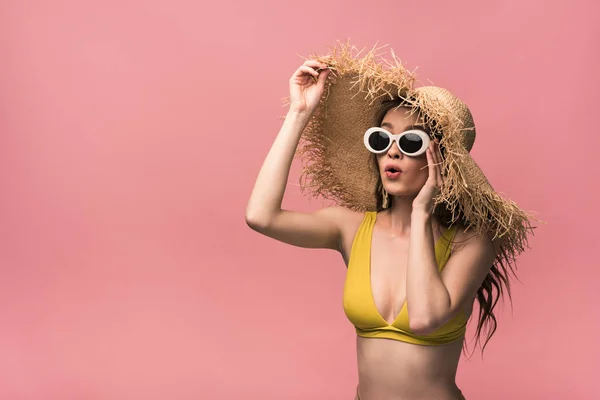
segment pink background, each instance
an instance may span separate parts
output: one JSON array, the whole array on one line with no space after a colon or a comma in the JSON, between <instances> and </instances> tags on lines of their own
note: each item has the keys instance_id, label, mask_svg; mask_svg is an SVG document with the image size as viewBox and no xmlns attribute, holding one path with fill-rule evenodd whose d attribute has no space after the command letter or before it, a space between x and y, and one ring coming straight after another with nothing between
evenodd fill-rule
<instances>
[{"instance_id":1,"label":"pink background","mask_svg":"<svg viewBox=\"0 0 600 400\"><path fill-rule=\"evenodd\" d=\"M354 333L342 310L341 299L345 267L335 253L297 249L257 235L244 225L244 210L255 176L279 128L290 76L305 56L350 37L358 47L388 43L411 69L417 67L421 80L450 88L471 105L480 133L472 153L496 188L545 221L531 240L531 250L520 258L520 281L514 284L514 309L507 303L499 309L499 329L485 352L461 361L457 381L468 399L599 399L598 289L598 123L600 50L599 5L594 1L386 1L366 3L357 1L286 2L278 1L46 1L4 0L0 8L0 187L0 399L351 399L356 383ZM284 206L307 210L321 206L299 195L295 165Z\"/></svg>"}]
</instances>

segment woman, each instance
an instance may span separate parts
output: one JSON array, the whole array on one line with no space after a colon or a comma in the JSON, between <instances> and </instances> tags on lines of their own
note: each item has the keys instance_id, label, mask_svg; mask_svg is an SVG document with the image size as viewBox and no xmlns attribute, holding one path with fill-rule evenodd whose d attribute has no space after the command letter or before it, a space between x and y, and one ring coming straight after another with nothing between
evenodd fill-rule
<instances>
[{"instance_id":1,"label":"woman","mask_svg":"<svg viewBox=\"0 0 600 400\"><path fill-rule=\"evenodd\" d=\"M476 298L480 304L478 336L485 323L493 325L488 340L495 328L493 287L508 289L507 273L512 267L514 255L520 252L529 226L527 216L513 204L500 198L472 166L468 153L474 141L474 125L467 107L442 88L413 89L413 77L398 62L388 73L375 61L372 52L360 59L351 55L351 49L343 46L341 53L307 60L295 71L290 80L289 111L259 173L246 209L246 222L255 231L288 244L309 248L326 248L340 252L348 268L344 291L344 312L356 328L359 379L355 399L455 400L464 398L455 381L467 323ZM300 152L306 162L304 173L314 178L303 186L334 200L339 204L310 213L282 210L281 205L292 161L303 134L307 144ZM443 108L438 100L444 96L453 105Z\"/></svg>"}]
</instances>

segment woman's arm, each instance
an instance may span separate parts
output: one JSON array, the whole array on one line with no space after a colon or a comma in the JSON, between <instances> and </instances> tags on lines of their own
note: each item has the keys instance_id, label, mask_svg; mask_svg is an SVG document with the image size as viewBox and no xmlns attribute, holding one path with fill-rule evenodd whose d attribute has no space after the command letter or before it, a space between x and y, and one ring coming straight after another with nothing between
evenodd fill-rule
<instances>
[{"instance_id":1,"label":"woman's arm","mask_svg":"<svg viewBox=\"0 0 600 400\"><path fill-rule=\"evenodd\" d=\"M497 250L494 244L488 237L473 235L467 238L461 232L456 235L462 243L459 249L455 247L443 270L440 274L436 260L432 226L432 218L433 200L443 182L440 167L442 159L436 143L432 142L427 152L429 171L428 180L414 201L411 216L411 224L406 286L410 329L417 334L429 334L447 322L473 298L493 264Z\"/></svg>"},{"instance_id":2,"label":"woman's arm","mask_svg":"<svg viewBox=\"0 0 600 400\"><path fill-rule=\"evenodd\" d=\"M348 210L339 207L325 208L312 213L308 213L284 210L281 207L292 161L302 133L309 121L323 93L325 81L329 73L326 69L319 73L316 69L325 68L325 65L309 60L304 63L294 74L290 80L290 109L279 132L266 157L260 170L246 208L246 222L254 230L277 240L300 247L340 249L340 233L339 222Z\"/></svg>"},{"instance_id":3,"label":"woman's arm","mask_svg":"<svg viewBox=\"0 0 600 400\"><path fill-rule=\"evenodd\" d=\"M448 322L460 310L466 306L466 302L472 300L493 264L495 257L495 251L492 241L487 237L474 235L463 238L463 233L457 234L457 239L462 243L453 252L440 274L436 260L432 226L431 222L432 216L423 210L412 210L410 239L407 274L407 303L411 330L418 334L429 334Z\"/></svg>"}]
</instances>

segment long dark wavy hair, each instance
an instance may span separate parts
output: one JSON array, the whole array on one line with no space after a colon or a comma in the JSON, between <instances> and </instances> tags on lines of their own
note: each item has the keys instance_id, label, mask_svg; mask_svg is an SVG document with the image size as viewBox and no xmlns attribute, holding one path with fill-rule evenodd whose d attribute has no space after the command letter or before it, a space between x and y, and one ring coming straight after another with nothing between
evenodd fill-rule
<instances>
[{"instance_id":1,"label":"long dark wavy hair","mask_svg":"<svg viewBox=\"0 0 600 400\"><path fill-rule=\"evenodd\" d=\"M505 292L511 299L509 275L510 270L501 259L497 258L478 290L476 296L479 308L477 328L475 334L476 344L481 345L481 338L485 330L485 340L482 347L482 355L487 344L497 329L497 321L494 310L498 302ZM434 209L433 215L439 225L448 228L453 224L463 228L469 225L461 209L455 210L454 221L451 213L443 202ZM403 99L398 99L384 101L375 121L375 126L380 126L387 112L395 108L402 107L414 108ZM383 186L380 174L378 172L376 191L376 203L378 212L383 211L384 198L383 191ZM429 127L431 132L438 132L432 121L428 121L425 115L416 110L418 116L425 125ZM373 154L372 158L376 171L379 171L377 156ZM391 196L388 200L387 209L393 205ZM445 151L441 145L440 150L443 158ZM431 134L437 138L437 134Z\"/></svg>"}]
</instances>

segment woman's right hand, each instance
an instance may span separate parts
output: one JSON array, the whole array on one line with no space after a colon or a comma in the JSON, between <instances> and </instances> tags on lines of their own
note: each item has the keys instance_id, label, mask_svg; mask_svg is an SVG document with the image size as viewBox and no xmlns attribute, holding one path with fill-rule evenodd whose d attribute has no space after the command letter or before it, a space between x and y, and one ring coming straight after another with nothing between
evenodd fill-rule
<instances>
[{"instance_id":1,"label":"woman's right hand","mask_svg":"<svg viewBox=\"0 0 600 400\"><path fill-rule=\"evenodd\" d=\"M296 70L290 80L290 111L311 115L317 107L323 93L326 79L330 72L326 64L321 63L314 60L307 60Z\"/></svg>"}]
</instances>

